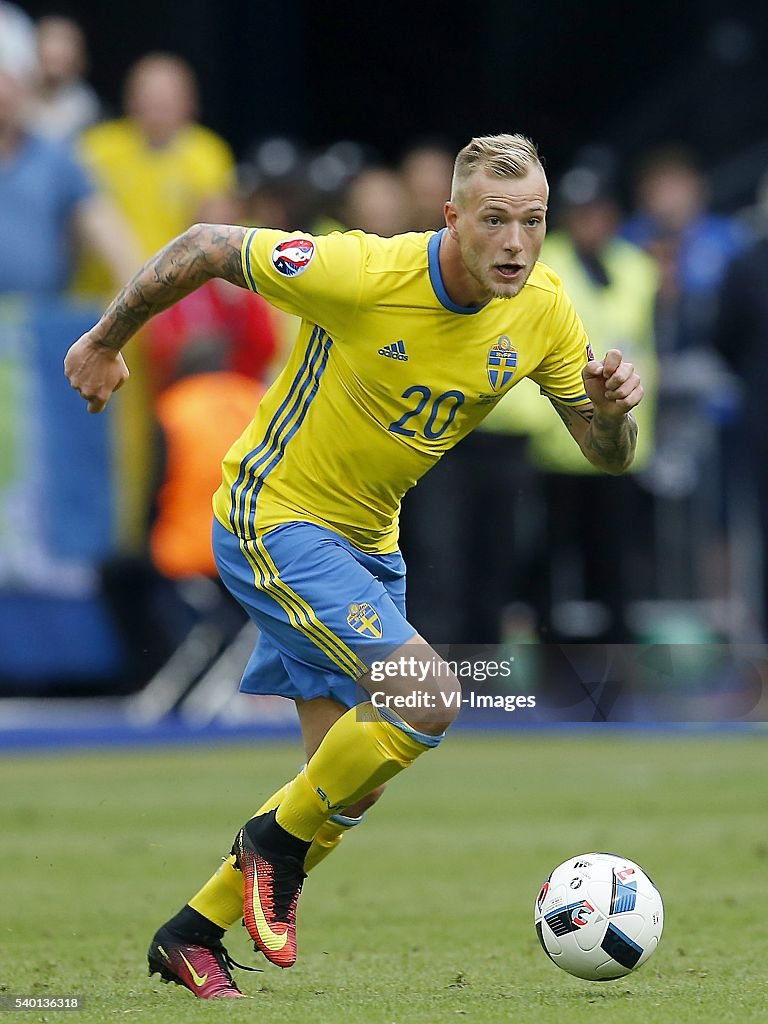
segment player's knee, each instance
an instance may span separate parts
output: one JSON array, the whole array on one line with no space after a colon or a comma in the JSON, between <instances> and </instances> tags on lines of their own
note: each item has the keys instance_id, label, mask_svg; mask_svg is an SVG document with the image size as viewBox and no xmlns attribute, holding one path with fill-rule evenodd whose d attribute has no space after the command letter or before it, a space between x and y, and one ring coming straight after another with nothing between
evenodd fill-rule
<instances>
[{"instance_id":1,"label":"player's knee","mask_svg":"<svg viewBox=\"0 0 768 1024\"><path fill-rule=\"evenodd\" d=\"M378 675L371 675L369 690L374 707L385 707L396 714L412 729L429 737L439 737L453 722L461 709L461 689L459 680L448 663L420 638L416 637L413 641L399 649L377 671ZM426 746L436 745L427 739Z\"/></svg>"},{"instance_id":2,"label":"player's knee","mask_svg":"<svg viewBox=\"0 0 768 1024\"><path fill-rule=\"evenodd\" d=\"M442 718L442 732L450 727L456 719L461 709L462 694L460 680L451 672L441 676L439 688L437 694L437 699L439 700Z\"/></svg>"},{"instance_id":3,"label":"player's knee","mask_svg":"<svg viewBox=\"0 0 768 1024\"><path fill-rule=\"evenodd\" d=\"M436 660L434 674L425 682L425 698L429 706L429 713L425 718L424 732L434 735L443 733L452 725L458 715L461 708L461 687L458 677L448 669L447 663L441 660Z\"/></svg>"}]
</instances>

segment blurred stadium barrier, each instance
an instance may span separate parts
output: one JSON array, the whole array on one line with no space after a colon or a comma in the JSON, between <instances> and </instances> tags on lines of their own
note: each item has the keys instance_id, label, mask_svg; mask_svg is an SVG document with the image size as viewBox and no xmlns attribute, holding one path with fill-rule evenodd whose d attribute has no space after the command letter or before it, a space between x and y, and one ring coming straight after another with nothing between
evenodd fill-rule
<instances>
[{"instance_id":1,"label":"blurred stadium barrier","mask_svg":"<svg viewBox=\"0 0 768 1024\"><path fill-rule=\"evenodd\" d=\"M56 301L0 300L0 644L0 680L21 690L41 679L77 677L82 679L108 677L120 671L120 645L98 600L95 567L113 548L116 499L111 409L102 417L84 416L81 399L65 385L62 369L63 356L70 343L93 324L97 310Z\"/></svg>"}]
</instances>

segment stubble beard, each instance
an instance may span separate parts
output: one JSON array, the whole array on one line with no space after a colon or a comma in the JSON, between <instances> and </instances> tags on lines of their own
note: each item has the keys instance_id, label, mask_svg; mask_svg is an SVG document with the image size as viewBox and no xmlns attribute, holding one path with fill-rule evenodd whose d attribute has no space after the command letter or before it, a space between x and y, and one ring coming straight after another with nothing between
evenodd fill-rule
<instances>
[{"instance_id":1,"label":"stubble beard","mask_svg":"<svg viewBox=\"0 0 768 1024\"><path fill-rule=\"evenodd\" d=\"M493 299L510 300L518 296L522 290L530 275L530 269L523 280L518 282L512 282L506 287L491 279L491 268L485 270L481 269L473 251L460 244L460 250L464 267L470 275L484 291L488 297L483 302ZM510 287L515 289L511 292L506 289Z\"/></svg>"}]
</instances>

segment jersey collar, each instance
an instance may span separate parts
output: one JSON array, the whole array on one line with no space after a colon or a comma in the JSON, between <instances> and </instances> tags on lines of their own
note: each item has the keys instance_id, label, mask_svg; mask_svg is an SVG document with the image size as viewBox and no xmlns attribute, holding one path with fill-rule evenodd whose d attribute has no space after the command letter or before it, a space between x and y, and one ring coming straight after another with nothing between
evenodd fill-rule
<instances>
[{"instance_id":1,"label":"jersey collar","mask_svg":"<svg viewBox=\"0 0 768 1024\"><path fill-rule=\"evenodd\" d=\"M432 235L428 243L428 265L430 281L435 294L442 306L452 312L465 315L472 315L481 311L488 303L478 306L461 306L454 302L448 294L443 281L440 265L439 254L441 240L446 229L444 228Z\"/></svg>"}]
</instances>

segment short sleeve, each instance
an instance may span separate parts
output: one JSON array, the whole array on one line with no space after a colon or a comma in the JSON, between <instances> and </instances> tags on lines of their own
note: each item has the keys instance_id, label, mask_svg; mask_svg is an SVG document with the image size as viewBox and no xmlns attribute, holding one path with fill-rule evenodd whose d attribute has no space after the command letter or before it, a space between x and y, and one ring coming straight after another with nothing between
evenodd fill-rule
<instances>
[{"instance_id":1,"label":"short sleeve","mask_svg":"<svg viewBox=\"0 0 768 1024\"><path fill-rule=\"evenodd\" d=\"M343 325L360 303L363 285L367 252L364 235L359 232L337 232L320 236L258 228L248 232L243 242L242 253L243 270L248 287L282 310L318 324L333 333L338 325Z\"/></svg>"},{"instance_id":2,"label":"short sleeve","mask_svg":"<svg viewBox=\"0 0 768 1024\"><path fill-rule=\"evenodd\" d=\"M557 280L558 289L552 315L550 334L552 342L548 353L530 377L539 385L542 394L551 399L569 405L587 405L590 401L585 392L582 376L582 370L591 357L587 334L562 284Z\"/></svg>"}]
</instances>

